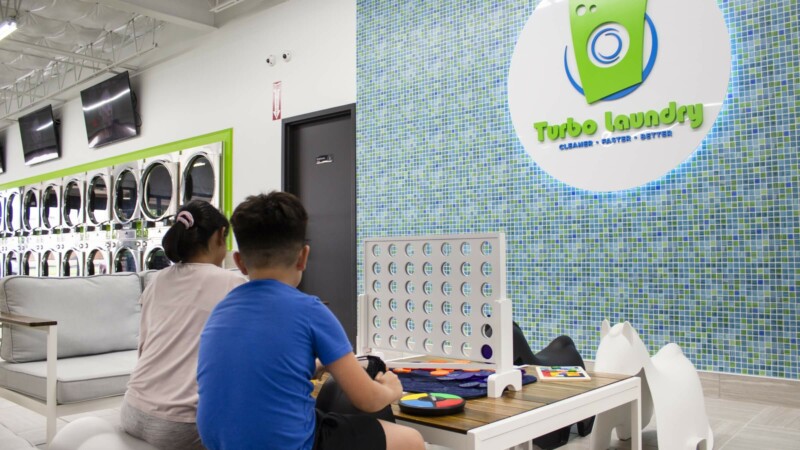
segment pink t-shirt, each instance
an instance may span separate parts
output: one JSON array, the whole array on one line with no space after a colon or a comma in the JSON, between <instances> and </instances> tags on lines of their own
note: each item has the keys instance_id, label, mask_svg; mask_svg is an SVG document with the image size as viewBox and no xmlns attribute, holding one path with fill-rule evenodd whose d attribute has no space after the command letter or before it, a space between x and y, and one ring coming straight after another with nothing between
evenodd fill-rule
<instances>
[{"instance_id":1,"label":"pink t-shirt","mask_svg":"<svg viewBox=\"0 0 800 450\"><path fill-rule=\"evenodd\" d=\"M130 405L153 416L176 422L195 422L198 398L196 378L198 346L201 333L210 313L229 291L247 281L242 275L210 264L179 263L160 271L142 293L140 300L142 308L139 343L139 359L128 384L126 400Z\"/></svg>"}]
</instances>

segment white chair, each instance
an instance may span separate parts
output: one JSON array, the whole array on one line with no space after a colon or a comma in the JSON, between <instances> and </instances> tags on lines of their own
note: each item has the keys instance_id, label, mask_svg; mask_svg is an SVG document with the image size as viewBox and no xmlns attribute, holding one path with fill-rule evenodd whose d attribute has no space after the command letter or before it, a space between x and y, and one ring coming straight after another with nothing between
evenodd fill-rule
<instances>
[{"instance_id":1,"label":"white chair","mask_svg":"<svg viewBox=\"0 0 800 450\"><path fill-rule=\"evenodd\" d=\"M648 425L654 412L658 420L658 448L662 450L712 450L714 441L704 404L704 397L699 377L694 366L685 356L679 346L673 343L667 344L652 358L635 330L628 321L611 327L608 321L604 319L601 329L601 340L598 348L594 370L600 372L639 375L642 379L642 428ZM616 429L619 439L630 438L627 411L618 408L600 414L596 418L591 440L591 450L608 449L612 430Z\"/></svg>"},{"instance_id":2,"label":"white chair","mask_svg":"<svg viewBox=\"0 0 800 450\"><path fill-rule=\"evenodd\" d=\"M49 450L159 450L145 442L128 435L125 431L114 426L106 420L95 417L84 417L68 424L58 432L48 447Z\"/></svg>"}]
</instances>

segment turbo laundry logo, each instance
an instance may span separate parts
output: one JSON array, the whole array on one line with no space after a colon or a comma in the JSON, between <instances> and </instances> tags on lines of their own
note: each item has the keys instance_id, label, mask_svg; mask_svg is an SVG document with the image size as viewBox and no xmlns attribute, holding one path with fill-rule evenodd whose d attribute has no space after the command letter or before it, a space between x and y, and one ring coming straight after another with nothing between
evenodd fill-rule
<instances>
[{"instance_id":1,"label":"turbo laundry logo","mask_svg":"<svg viewBox=\"0 0 800 450\"><path fill-rule=\"evenodd\" d=\"M527 151L540 167L559 180L587 190L606 191L626 189L660 178L690 156L705 136L716 118L726 93L730 66L730 47L728 33L721 13L713 0L541 0L519 37L509 72L509 108L516 131Z\"/></svg>"},{"instance_id":2,"label":"turbo laundry logo","mask_svg":"<svg viewBox=\"0 0 800 450\"><path fill-rule=\"evenodd\" d=\"M585 85L580 86L570 72L568 64L568 47L564 52L564 66L566 74L574 88L583 95L590 104L600 100L615 100L631 93L648 77L656 60L658 51L656 31L651 19L645 14L646 0L621 1L617 0L570 0L570 21L574 53L581 79ZM644 37L645 20L649 27L653 44L647 63L647 67L643 69Z\"/></svg>"}]
</instances>

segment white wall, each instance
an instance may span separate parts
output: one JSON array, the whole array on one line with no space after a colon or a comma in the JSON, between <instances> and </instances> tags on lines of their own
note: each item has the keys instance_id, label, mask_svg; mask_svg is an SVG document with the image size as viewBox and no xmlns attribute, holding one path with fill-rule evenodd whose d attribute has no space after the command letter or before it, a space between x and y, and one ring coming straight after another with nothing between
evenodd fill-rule
<instances>
[{"instance_id":1,"label":"white wall","mask_svg":"<svg viewBox=\"0 0 800 450\"><path fill-rule=\"evenodd\" d=\"M12 126L6 130L6 173L0 175L0 184L227 128L234 129L234 205L251 193L281 188L281 123L271 119L273 81L283 81L283 118L356 102L356 0L291 0L268 9L229 22L203 39L192 51L148 69L131 80L138 97L143 124L140 137L95 150L88 149L80 101L77 97L64 105L55 115L61 117L62 159L28 167L24 165L18 127ZM265 63L266 56L289 50L293 56L290 63L279 62L272 68Z\"/></svg>"}]
</instances>

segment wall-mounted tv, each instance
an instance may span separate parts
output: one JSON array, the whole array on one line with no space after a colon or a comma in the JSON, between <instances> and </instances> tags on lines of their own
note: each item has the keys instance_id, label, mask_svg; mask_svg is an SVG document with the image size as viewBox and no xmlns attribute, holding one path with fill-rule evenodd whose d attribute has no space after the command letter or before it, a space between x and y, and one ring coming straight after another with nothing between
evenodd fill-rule
<instances>
[{"instance_id":1,"label":"wall-mounted tv","mask_svg":"<svg viewBox=\"0 0 800 450\"><path fill-rule=\"evenodd\" d=\"M60 157L60 150L58 129L56 120L54 118L51 104L29 114L19 117L19 125L25 162L26 166L58 158Z\"/></svg>"},{"instance_id":2,"label":"wall-mounted tv","mask_svg":"<svg viewBox=\"0 0 800 450\"><path fill-rule=\"evenodd\" d=\"M135 95L131 88L128 72L124 72L106 80L81 92L81 97L89 148L94 148L137 136L139 132L139 125L135 107Z\"/></svg>"}]
</instances>

